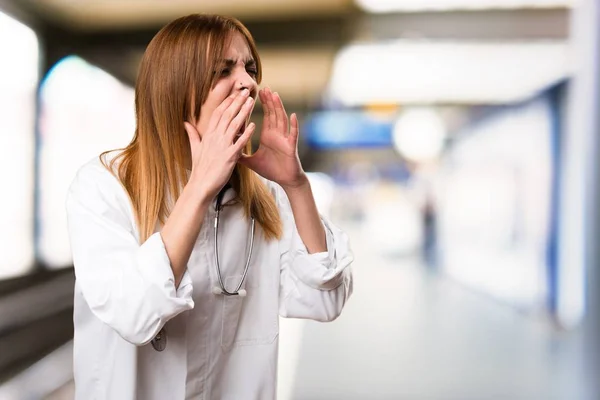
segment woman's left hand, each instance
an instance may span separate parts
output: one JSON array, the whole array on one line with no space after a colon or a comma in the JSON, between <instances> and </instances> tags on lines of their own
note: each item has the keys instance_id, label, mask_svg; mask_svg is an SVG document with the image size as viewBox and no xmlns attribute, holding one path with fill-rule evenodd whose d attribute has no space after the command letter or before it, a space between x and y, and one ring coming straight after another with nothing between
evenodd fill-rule
<instances>
[{"instance_id":1,"label":"woman's left hand","mask_svg":"<svg viewBox=\"0 0 600 400\"><path fill-rule=\"evenodd\" d=\"M250 168L263 177L277 183L284 188L292 188L302 185L307 179L300 162L297 151L299 126L296 114L292 114L289 120L279 95L266 88L258 93L263 106L264 116L259 148L253 155L244 155L237 161Z\"/></svg>"}]
</instances>

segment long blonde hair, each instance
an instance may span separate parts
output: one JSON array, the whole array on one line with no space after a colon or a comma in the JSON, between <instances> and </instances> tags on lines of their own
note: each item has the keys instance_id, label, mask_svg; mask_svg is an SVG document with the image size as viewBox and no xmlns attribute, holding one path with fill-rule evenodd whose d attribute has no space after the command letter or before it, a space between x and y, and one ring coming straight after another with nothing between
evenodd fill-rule
<instances>
[{"instance_id":1,"label":"long blonde hair","mask_svg":"<svg viewBox=\"0 0 600 400\"><path fill-rule=\"evenodd\" d=\"M134 136L129 145L108 164L103 157L108 151L101 154L100 159L107 169L117 176L127 192L133 205L141 244L154 233L156 222L165 223L188 178L184 162L189 155L189 140L184 127L184 121L195 121L200 114L201 107L220 75L212 72L219 70L219 61L232 32L239 32L246 40L257 66L257 83L261 81L262 70L259 56L252 36L242 23L234 18L212 15L195 14L180 18L163 27L150 42L142 59L135 89L136 128ZM243 165L237 164L232 175L231 182L243 207L246 217L253 216L261 228L266 239L281 238L282 224L273 196L257 174ZM250 142L245 150L248 155L252 150ZM113 168L118 161L116 172Z\"/></svg>"}]
</instances>

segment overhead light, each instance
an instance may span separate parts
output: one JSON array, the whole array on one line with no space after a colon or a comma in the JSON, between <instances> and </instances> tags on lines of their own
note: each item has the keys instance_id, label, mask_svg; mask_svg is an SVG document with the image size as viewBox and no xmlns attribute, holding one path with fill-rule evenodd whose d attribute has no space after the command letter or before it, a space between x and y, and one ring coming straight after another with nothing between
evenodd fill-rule
<instances>
[{"instance_id":1,"label":"overhead light","mask_svg":"<svg viewBox=\"0 0 600 400\"><path fill-rule=\"evenodd\" d=\"M430 11L476 10L497 9L549 8L569 8L573 6L574 0L356 0L357 5L367 12L376 13L405 12Z\"/></svg>"},{"instance_id":2,"label":"overhead light","mask_svg":"<svg viewBox=\"0 0 600 400\"><path fill-rule=\"evenodd\" d=\"M421 162L433 160L441 154L446 136L446 128L440 116L432 108L420 107L419 108L407 109L401 113L393 128L393 144L397 151L405 158L414 162Z\"/></svg>"},{"instance_id":3,"label":"overhead light","mask_svg":"<svg viewBox=\"0 0 600 400\"><path fill-rule=\"evenodd\" d=\"M450 103L469 104L491 104L515 102L529 98L538 92L568 76L570 71L567 42L561 41L489 43L438 42L400 40L383 43L350 45L339 52L334 62L327 97L346 106L359 106L372 103L413 104Z\"/></svg>"}]
</instances>

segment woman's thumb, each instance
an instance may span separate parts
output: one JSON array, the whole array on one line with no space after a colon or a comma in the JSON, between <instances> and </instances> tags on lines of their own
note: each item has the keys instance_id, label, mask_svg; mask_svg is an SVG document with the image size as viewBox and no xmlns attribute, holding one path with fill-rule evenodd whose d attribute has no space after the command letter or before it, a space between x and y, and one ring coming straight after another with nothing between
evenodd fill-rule
<instances>
[{"instance_id":1,"label":"woman's thumb","mask_svg":"<svg viewBox=\"0 0 600 400\"><path fill-rule=\"evenodd\" d=\"M200 143L200 136L198 132L194 126L188 122L184 120L184 127L188 135L189 141L190 141L190 145L193 146L199 143Z\"/></svg>"}]
</instances>

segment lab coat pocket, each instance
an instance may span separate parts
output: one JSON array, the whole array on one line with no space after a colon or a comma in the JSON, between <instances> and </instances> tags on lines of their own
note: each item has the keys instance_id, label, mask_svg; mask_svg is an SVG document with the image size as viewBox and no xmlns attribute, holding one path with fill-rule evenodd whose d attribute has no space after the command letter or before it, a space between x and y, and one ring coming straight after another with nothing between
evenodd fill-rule
<instances>
[{"instance_id":1,"label":"lab coat pocket","mask_svg":"<svg viewBox=\"0 0 600 400\"><path fill-rule=\"evenodd\" d=\"M223 313L221 343L223 350L227 351L234 347L270 344L275 340L278 334L277 294L270 285L259 286L257 282L247 281L245 286L247 293L246 297L234 296L225 296L223 300ZM225 285L227 289L234 290L241 278L241 274L225 278Z\"/></svg>"}]
</instances>

